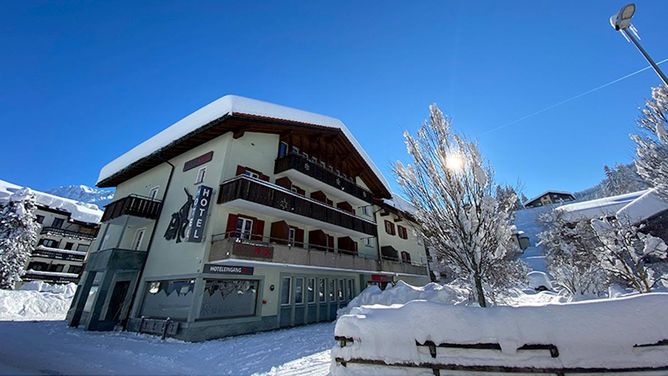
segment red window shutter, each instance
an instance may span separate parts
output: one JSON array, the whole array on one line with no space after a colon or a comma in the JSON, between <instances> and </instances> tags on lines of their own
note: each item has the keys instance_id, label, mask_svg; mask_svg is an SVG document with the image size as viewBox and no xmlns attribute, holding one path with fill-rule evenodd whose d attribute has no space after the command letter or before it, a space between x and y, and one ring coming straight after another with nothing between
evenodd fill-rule
<instances>
[{"instance_id":1,"label":"red window shutter","mask_svg":"<svg viewBox=\"0 0 668 376\"><path fill-rule=\"evenodd\" d=\"M256 219L253 222L252 235L252 239L255 240L262 240L263 236L264 226L264 221Z\"/></svg>"},{"instance_id":2,"label":"red window shutter","mask_svg":"<svg viewBox=\"0 0 668 376\"><path fill-rule=\"evenodd\" d=\"M226 230L226 237L231 237L235 231L236 229L237 217L239 217L235 214L229 214L228 217L227 225Z\"/></svg>"},{"instance_id":3,"label":"red window shutter","mask_svg":"<svg viewBox=\"0 0 668 376\"><path fill-rule=\"evenodd\" d=\"M237 166L236 171L236 175L240 175L244 174L245 170L246 171L245 167L238 165Z\"/></svg>"},{"instance_id":4,"label":"red window shutter","mask_svg":"<svg viewBox=\"0 0 668 376\"><path fill-rule=\"evenodd\" d=\"M269 176L262 174L260 174L259 178L264 181L269 181Z\"/></svg>"},{"instance_id":5,"label":"red window shutter","mask_svg":"<svg viewBox=\"0 0 668 376\"><path fill-rule=\"evenodd\" d=\"M327 241L328 251L333 251L334 247L334 237L327 235Z\"/></svg>"}]
</instances>

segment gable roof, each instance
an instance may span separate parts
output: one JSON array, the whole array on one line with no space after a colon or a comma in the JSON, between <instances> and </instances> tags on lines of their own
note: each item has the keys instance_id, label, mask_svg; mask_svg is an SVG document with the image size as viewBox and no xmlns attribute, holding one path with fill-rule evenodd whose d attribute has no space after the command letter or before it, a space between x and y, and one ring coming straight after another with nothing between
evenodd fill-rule
<instances>
[{"instance_id":1,"label":"gable roof","mask_svg":"<svg viewBox=\"0 0 668 376\"><path fill-rule=\"evenodd\" d=\"M232 95L227 95L212 102L189 115L115 159L102 168L98 178L97 185L103 187L116 185L125 180L162 162L164 157L160 153L170 149L173 155L180 145L186 138L195 138L197 133L205 128L214 126L217 121L221 121L229 117L239 116L248 119L269 120L273 121L272 126L278 126L284 122L308 126L322 127L340 132L356 151L374 175L383 191L384 195L390 197L389 185L380 171L343 122L335 118L248 98ZM186 150L181 150L177 155Z\"/></svg>"},{"instance_id":2,"label":"gable roof","mask_svg":"<svg viewBox=\"0 0 668 376\"><path fill-rule=\"evenodd\" d=\"M530 199L523 203L525 206L536 201L542 197L546 195L551 193L565 195L569 195L575 198L575 196L571 192L552 190L547 190L549 191L545 191L538 195Z\"/></svg>"}]
</instances>

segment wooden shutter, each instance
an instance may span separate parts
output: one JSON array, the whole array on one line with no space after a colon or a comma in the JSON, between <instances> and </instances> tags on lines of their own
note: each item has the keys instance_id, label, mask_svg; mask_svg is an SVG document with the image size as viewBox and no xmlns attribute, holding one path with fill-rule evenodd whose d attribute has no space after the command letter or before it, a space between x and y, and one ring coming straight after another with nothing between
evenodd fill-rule
<instances>
[{"instance_id":1,"label":"wooden shutter","mask_svg":"<svg viewBox=\"0 0 668 376\"><path fill-rule=\"evenodd\" d=\"M275 243L284 245L288 243L287 238L288 240L288 235L289 227L285 221L279 221L271 223L271 231L270 235L271 239L270 240Z\"/></svg>"},{"instance_id":2,"label":"wooden shutter","mask_svg":"<svg viewBox=\"0 0 668 376\"><path fill-rule=\"evenodd\" d=\"M235 214L229 214L228 217L227 225L226 230L226 237L233 237L237 236L234 233L236 230L237 217L239 217Z\"/></svg>"},{"instance_id":3,"label":"wooden shutter","mask_svg":"<svg viewBox=\"0 0 668 376\"><path fill-rule=\"evenodd\" d=\"M245 170L246 170L245 167L238 165L237 166L236 171L236 175L240 175L244 174Z\"/></svg>"},{"instance_id":4,"label":"wooden shutter","mask_svg":"<svg viewBox=\"0 0 668 376\"><path fill-rule=\"evenodd\" d=\"M304 230L299 228L296 228L295 235L295 246L299 247L303 247L304 246L303 241L304 243Z\"/></svg>"},{"instance_id":5,"label":"wooden shutter","mask_svg":"<svg viewBox=\"0 0 668 376\"><path fill-rule=\"evenodd\" d=\"M264 225L264 221L262 220L256 219L253 221L252 232L252 237L250 237L254 240L260 240L260 242L263 238Z\"/></svg>"}]
</instances>

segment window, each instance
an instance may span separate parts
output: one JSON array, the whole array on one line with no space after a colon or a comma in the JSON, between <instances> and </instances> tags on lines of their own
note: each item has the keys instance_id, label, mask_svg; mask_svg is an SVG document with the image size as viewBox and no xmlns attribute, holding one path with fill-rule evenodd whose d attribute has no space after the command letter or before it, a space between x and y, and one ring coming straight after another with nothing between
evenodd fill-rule
<instances>
[{"instance_id":1,"label":"window","mask_svg":"<svg viewBox=\"0 0 668 376\"><path fill-rule=\"evenodd\" d=\"M45 218L44 216L40 215L36 215L36 222L40 224L42 224Z\"/></svg>"},{"instance_id":2,"label":"window","mask_svg":"<svg viewBox=\"0 0 668 376\"><path fill-rule=\"evenodd\" d=\"M255 280L231 279L223 280L205 280L205 286L200 314L200 319L213 319L239 317L255 316L257 311L257 293L259 285L259 281Z\"/></svg>"},{"instance_id":3,"label":"window","mask_svg":"<svg viewBox=\"0 0 668 376\"><path fill-rule=\"evenodd\" d=\"M354 294L354 282L352 279L348 279L350 280L347 280L347 300L351 300L353 298Z\"/></svg>"},{"instance_id":4,"label":"window","mask_svg":"<svg viewBox=\"0 0 668 376\"><path fill-rule=\"evenodd\" d=\"M290 246L291 246L295 244L295 240L296 230L294 227L290 227L288 231L288 242Z\"/></svg>"},{"instance_id":5,"label":"window","mask_svg":"<svg viewBox=\"0 0 668 376\"><path fill-rule=\"evenodd\" d=\"M280 142L279 144L278 153L278 158L280 158L286 156L288 151L288 144L284 142Z\"/></svg>"},{"instance_id":6,"label":"window","mask_svg":"<svg viewBox=\"0 0 668 376\"><path fill-rule=\"evenodd\" d=\"M411 263L411 257L410 253L406 251L402 251L401 254L401 258L403 263Z\"/></svg>"},{"instance_id":7,"label":"window","mask_svg":"<svg viewBox=\"0 0 668 376\"><path fill-rule=\"evenodd\" d=\"M85 303L83 310L85 312L92 312L94 302L99 286L92 286L89 291Z\"/></svg>"},{"instance_id":8,"label":"window","mask_svg":"<svg viewBox=\"0 0 668 376\"><path fill-rule=\"evenodd\" d=\"M372 239L374 238L363 238L363 242L365 247L373 247L372 243Z\"/></svg>"},{"instance_id":9,"label":"window","mask_svg":"<svg viewBox=\"0 0 668 376\"><path fill-rule=\"evenodd\" d=\"M89 248L89 245L85 244L78 244L76 250L79 251L83 252L87 252Z\"/></svg>"},{"instance_id":10,"label":"window","mask_svg":"<svg viewBox=\"0 0 668 376\"><path fill-rule=\"evenodd\" d=\"M300 149L298 147L294 146L292 146L291 152L294 154L298 154L300 153Z\"/></svg>"},{"instance_id":11,"label":"window","mask_svg":"<svg viewBox=\"0 0 668 376\"><path fill-rule=\"evenodd\" d=\"M308 156L310 155L305 152L302 152L302 156L307 160L309 160L310 157Z\"/></svg>"},{"instance_id":12,"label":"window","mask_svg":"<svg viewBox=\"0 0 668 376\"><path fill-rule=\"evenodd\" d=\"M203 167L198 170L198 171L196 179L195 184L201 184L204 180L206 172L206 167Z\"/></svg>"},{"instance_id":13,"label":"window","mask_svg":"<svg viewBox=\"0 0 668 376\"><path fill-rule=\"evenodd\" d=\"M330 279L329 282L329 287L328 291L329 301L335 301L335 292L336 282L334 279Z\"/></svg>"},{"instance_id":14,"label":"window","mask_svg":"<svg viewBox=\"0 0 668 376\"><path fill-rule=\"evenodd\" d=\"M314 303L315 301L315 279L313 278L309 278L307 284L306 292L307 296L306 300L308 304L309 303Z\"/></svg>"},{"instance_id":15,"label":"window","mask_svg":"<svg viewBox=\"0 0 668 376\"><path fill-rule=\"evenodd\" d=\"M72 250L74 246L74 243L72 242L67 242L64 248L66 250Z\"/></svg>"},{"instance_id":16,"label":"window","mask_svg":"<svg viewBox=\"0 0 668 376\"><path fill-rule=\"evenodd\" d=\"M390 234L391 235L396 235L394 223L391 222L387 220L384 221L385 229L386 233Z\"/></svg>"},{"instance_id":17,"label":"window","mask_svg":"<svg viewBox=\"0 0 668 376\"><path fill-rule=\"evenodd\" d=\"M41 241L41 245L43 245L47 247L56 248L59 246L59 242L55 240L51 239L42 239Z\"/></svg>"},{"instance_id":18,"label":"window","mask_svg":"<svg viewBox=\"0 0 668 376\"><path fill-rule=\"evenodd\" d=\"M59 218L54 218L54 219L52 223L51 227L57 228L61 228L64 222L63 219Z\"/></svg>"},{"instance_id":19,"label":"window","mask_svg":"<svg viewBox=\"0 0 668 376\"><path fill-rule=\"evenodd\" d=\"M167 280L147 282L147 287L142 306L142 315L154 318L170 318L178 320L183 320L187 319L193 301L194 293L195 280L191 279L184 279L182 280ZM206 299L206 292L203 301L203 306Z\"/></svg>"},{"instance_id":20,"label":"window","mask_svg":"<svg viewBox=\"0 0 668 376\"><path fill-rule=\"evenodd\" d=\"M400 225L397 225L397 229L399 237L403 239L407 239L408 237L407 229L404 227Z\"/></svg>"},{"instance_id":21,"label":"window","mask_svg":"<svg viewBox=\"0 0 668 376\"><path fill-rule=\"evenodd\" d=\"M362 214L369 217L371 216L371 212L370 208L372 207L368 206L363 206L359 209L361 209Z\"/></svg>"},{"instance_id":22,"label":"window","mask_svg":"<svg viewBox=\"0 0 668 376\"><path fill-rule=\"evenodd\" d=\"M338 300L344 300L344 281L343 279L339 279L338 282L338 287L337 294Z\"/></svg>"},{"instance_id":23,"label":"window","mask_svg":"<svg viewBox=\"0 0 668 376\"><path fill-rule=\"evenodd\" d=\"M259 174L257 173L246 169L243 173L245 175L254 178L258 178L259 180Z\"/></svg>"},{"instance_id":24,"label":"window","mask_svg":"<svg viewBox=\"0 0 668 376\"><path fill-rule=\"evenodd\" d=\"M74 273L79 274L82 270L82 266L76 265L70 265L67 271L69 273Z\"/></svg>"},{"instance_id":25,"label":"window","mask_svg":"<svg viewBox=\"0 0 668 376\"><path fill-rule=\"evenodd\" d=\"M159 187L157 186L152 188L151 188L149 192L149 197L152 199L157 199L159 191Z\"/></svg>"},{"instance_id":26,"label":"window","mask_svg":"<svg viewBox=\"0 0 668 376\"><path fill-rule=\"evenodd\" d=\"M318 282L318 298L319 302L325 302L326 300L326 280L324 279L319 279Z\"/></svg>"},{"instance_id":27,"label":"window","mask_svg":"<svg viewBox=\"0 0 668 376\"><path fill-rule=\"evenodd\" d=\"M133 250L139 250L142 244L143 239L145 234L145 229L143 228L136 231L132 247Z\"/></svg>"},{"instance_id":28,"label":"window","mask_svg":"<svg viewBox=\"0 0 668 376\"><path fill-rule=\"evenodd\" d=\"M304 279L302 278L296 278L295 281L295 295L294 300L295 304L302 304L305 302L303 301L304 295Z\"/></svg>"},{"instance_id":29,"label":"window","mask_svg":"<svg viewBox=\"0 0 668 376\"><path fill-rule=\"evenodd\" d=\"M282 279L281 287L280 300L280 304L283 305L289 305L290 303L291 282L291 278L289 277L285 277L283 278Z\"/></svg>"},{"instance_id":30,"label":"window","mask_svg":"<svg viewBox=\"0 0 668 376\"><path fill-rule=\"evenodd\" d=\"M244 239L250 239L252 232L253 220L248 218L238 217L235 232L238 237Z\"/></svg>"}]
</instances>

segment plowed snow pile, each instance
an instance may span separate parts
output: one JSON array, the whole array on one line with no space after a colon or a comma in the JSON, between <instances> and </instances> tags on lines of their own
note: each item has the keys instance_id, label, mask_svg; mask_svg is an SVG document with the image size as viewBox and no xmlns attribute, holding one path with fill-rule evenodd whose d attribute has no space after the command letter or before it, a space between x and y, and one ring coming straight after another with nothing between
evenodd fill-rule
<instances>
[{"instance_id":1,"label":"plowed snow pile","mask_svg":"<svg viewBox=\"0 0 668 376\"><path fill-rule=\"evenodd\" d=\"M24 285L21 289L15 290L0 290L0 321L20 321L43 320L64 320L76 288L76 284L60 285L52 285L41 282L31 282Z\"/></svg>"}]
</instances>

